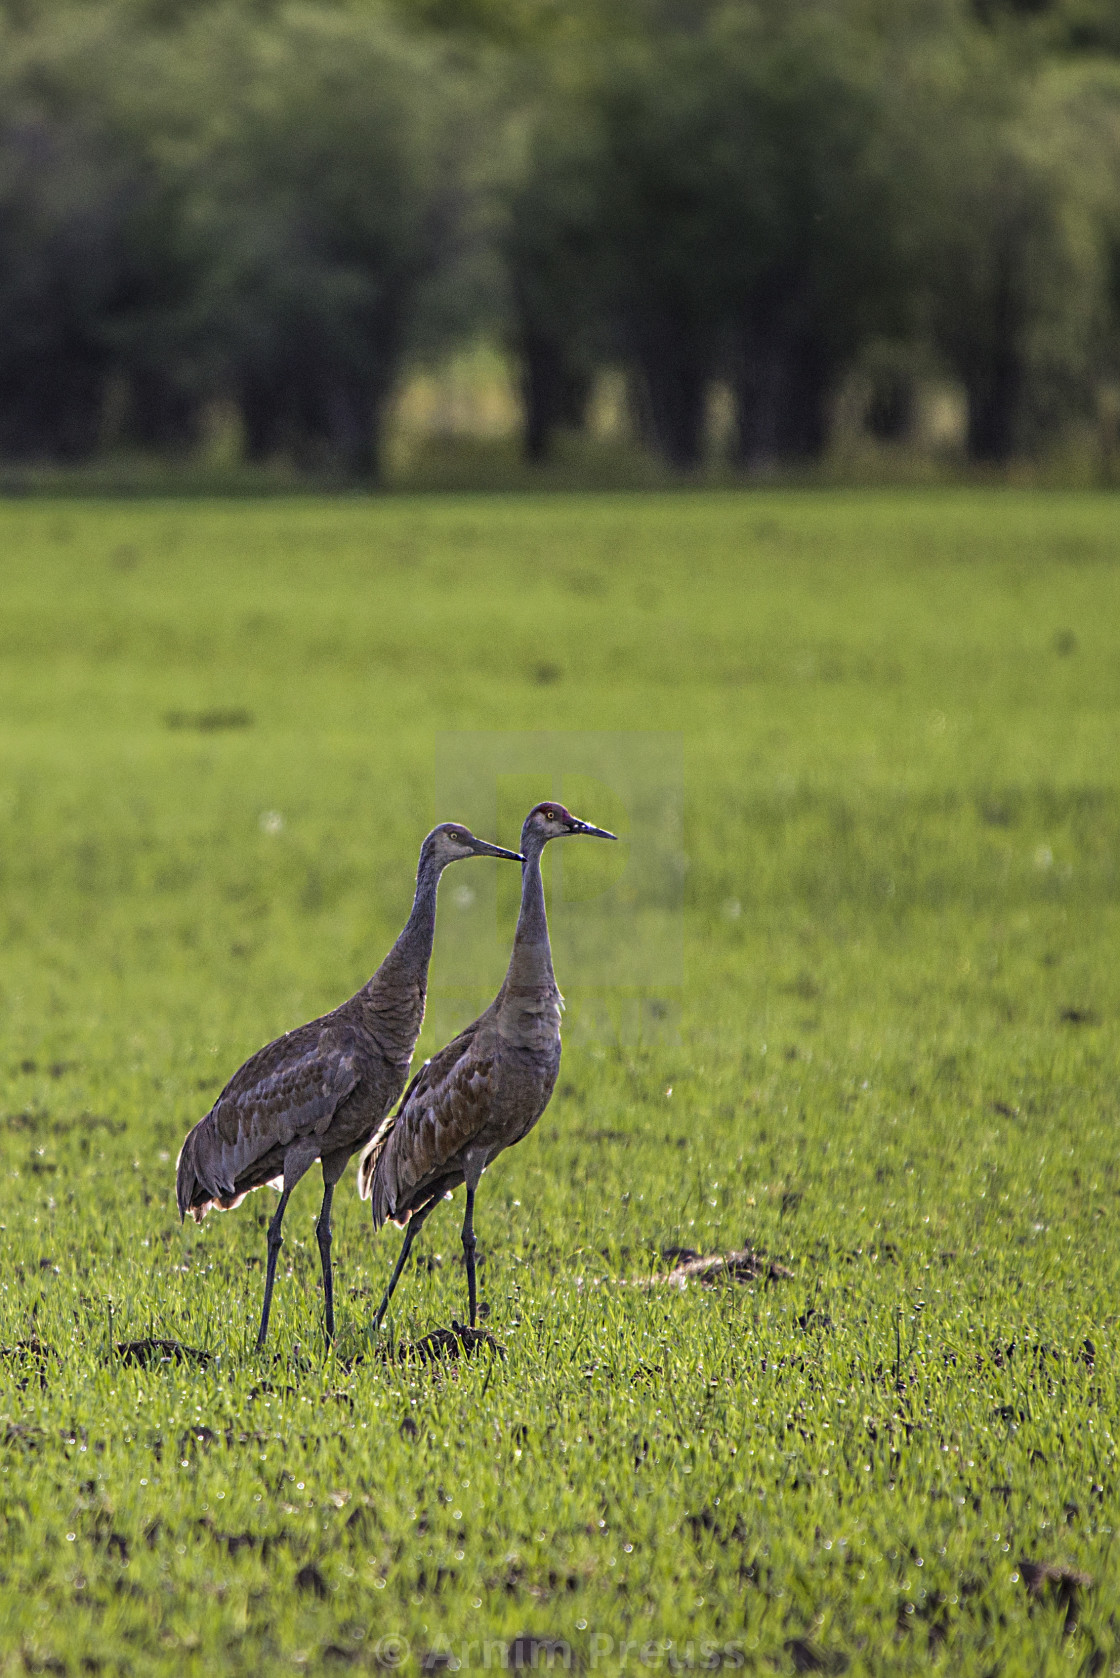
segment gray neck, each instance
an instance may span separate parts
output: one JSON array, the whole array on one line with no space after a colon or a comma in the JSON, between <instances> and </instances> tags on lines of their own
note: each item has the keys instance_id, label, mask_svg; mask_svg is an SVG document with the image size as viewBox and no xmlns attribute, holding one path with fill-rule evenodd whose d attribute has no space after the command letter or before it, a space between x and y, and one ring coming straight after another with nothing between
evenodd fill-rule
<instances>
[{"instance_id":1,"label":"gray neck","mask_svg":"<svg viewBox=\"0 0 1120 1678\"><path fill-rule=\"evenodd\" d=\"M503 992L510 997L556 991L540 863L542 845L531 840L522 846L524 856L521 901L518 923Z\"/></svg>"},{"instance_id":2,"label":"gray neck","mask_svg":"<svg viewBox=\"0 0 1120 1678\"><path fill-rule=\"evenodd\" d=\"M395 943L361 993L367 1000L376 1004L393 1004L407 996L419 993L420 1018L416 1024L416 1036L421 1022L428 970L434 942L437 890L442 869L436 861L422 854L418 870L416 890L410 915Z\"/></svg>"}]
</instances>

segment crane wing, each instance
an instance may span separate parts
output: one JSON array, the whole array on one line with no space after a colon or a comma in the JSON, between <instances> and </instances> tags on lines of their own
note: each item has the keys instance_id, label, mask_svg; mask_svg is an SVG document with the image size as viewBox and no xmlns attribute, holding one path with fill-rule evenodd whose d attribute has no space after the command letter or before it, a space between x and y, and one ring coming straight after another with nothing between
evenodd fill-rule
<instances>
[{"instance_id":1,"label":"crane wing","mask_svg":"<svg viewBox=\"0 0 1120 1678\"><path fill-rule=\"evenodd\" d=\"M493 1054L480 1046L478 1021L422 1066L406 1092L395 1114L382 1125L364 1151L359 1166L359 1192L364 1199L372 1196L375 1228L408 1204L419 1187L439 1179L440 1173L483 1129L489 1109Z\"/></svg>"},{"instance_id":2,"label":"crane wing","mask_svg":"<svg viewBox=\"0 0 1120 1678\"><path fill-rule=\"evenodd\" d=\"M359 1045L353 1033L338 1021L313 1023L272 1042L252 1056L229 1081L209 1113L188 1136L179 1161L178 1194L181 1215L189 1209L199 1215L200 1201L230 1203L238 1196L238 1182L251 1175L253 1164L280 1153L299 1137L323 1136L340 1104L353 1092L359 1080Z\"/></svg>"}]
</instances>

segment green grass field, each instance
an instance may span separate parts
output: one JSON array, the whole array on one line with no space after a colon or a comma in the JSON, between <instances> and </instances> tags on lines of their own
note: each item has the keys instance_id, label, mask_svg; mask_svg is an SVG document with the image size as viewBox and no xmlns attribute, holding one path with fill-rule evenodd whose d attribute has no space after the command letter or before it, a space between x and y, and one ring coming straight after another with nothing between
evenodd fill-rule
<instances>
[{"instance_id":1,"label":"green grass field","mask_svg":"<svg viewBox=\"0 0 1120 1678\"><path fill-rule=\"evenodd\" d=\"M171 1673L496 1669L515 1638L554 1640L581 1672L713 1670L1087 1674L1120 1670L1118 1405L1120 961L1120 518L1110 498L969 492L213 503L7 502L0 521L0 1672ZM434 743L441 730L679 730L685 759L684 981L662 1034L568 1043L557 1096L537 1131L484 1178L476 1213L489 1324L508 1352L429 1366L354 1359L400 1237L373 1237L349 1172L335 1204L339 1347L323 1352L315 1237L318 1173L292 1198L267 1355L253 1352L270 1191L183 1231L174 1212L174 1161L182 1137L250 1050L350 993L374 968L407 912L418 843L433 820ZM464 1311L458 1203L435 1214L397 1300L393 1335L413 1340ZM793 1276L714 1288L637 1287L674 1244L713 1254L750 1244ZM212 1352L210 1365L124 1363L114 1346L153 1335ZM438 929L427 1053L450 1018ZM502 800L504 843L539 787ZM575 1008L579 974L557 972Z\"/></svg>"}]
</instances>

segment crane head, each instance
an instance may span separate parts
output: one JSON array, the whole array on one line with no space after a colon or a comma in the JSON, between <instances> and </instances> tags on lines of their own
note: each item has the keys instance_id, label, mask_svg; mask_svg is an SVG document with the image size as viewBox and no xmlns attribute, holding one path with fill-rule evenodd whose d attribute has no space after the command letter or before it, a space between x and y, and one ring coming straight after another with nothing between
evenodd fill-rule
<instances>
[{"instance_id":1,"label":"crane head","mask_svg":"<svg viewBox=\"0 0 1120 1678\"><path fill-rule=\"evenodd\" d=\"M442 823L431 831L425 839L423 850L433 862L442 867L452 862L474 856L490 856L522 863L524 859L520 853L508 850L478 838L462 823Z\"/></svg>"},{"instance_id":2,"label":"crane head","mask_svg":"<svg viewBox=\"0 0 1120 1678\"><path fill-rule=\"evenodd\" d=\"M576 817L562 805L554 802L547 802L536 805L526 819L522 834L522 848L535 841L538 846L556 838L577 836L592 837L614 840L617 836L610 832L585 822Z\"/></svg>"}]
</instances>

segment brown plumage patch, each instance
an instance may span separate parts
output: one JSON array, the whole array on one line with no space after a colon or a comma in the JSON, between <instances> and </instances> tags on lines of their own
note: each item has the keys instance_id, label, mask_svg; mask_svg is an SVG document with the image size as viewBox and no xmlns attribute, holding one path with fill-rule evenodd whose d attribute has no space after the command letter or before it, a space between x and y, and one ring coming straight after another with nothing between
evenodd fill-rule
<instances>
[{"instance_id":1,"label":"brown plumage patch","mask_svg":"<svg viewBox=\"0 0 1120 1678\"><path fill-rule=\"evenodd\" d=\"M358 1167L358 1191L363 1199L373 1197L373 1223L376 1230L390 1217L399 1223L426 1198L444 1166L474 1141L486 1123L490 1108L493 1051L478 1040L487 1017L482 1015L422 1066L403 1095L399 1109L367 1148ZM463 1181L457 1176L451 1186Z\"/></svg>"}]
</instances>

